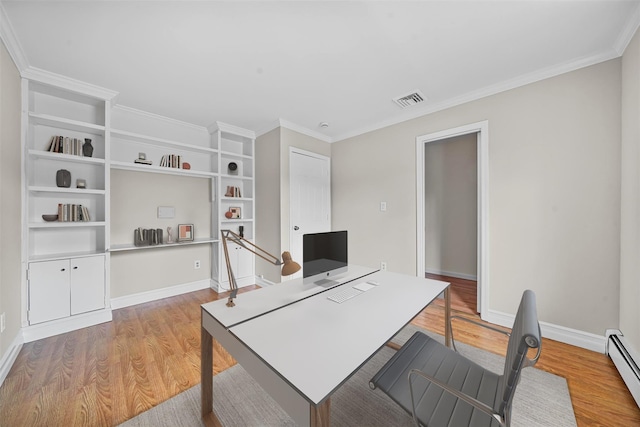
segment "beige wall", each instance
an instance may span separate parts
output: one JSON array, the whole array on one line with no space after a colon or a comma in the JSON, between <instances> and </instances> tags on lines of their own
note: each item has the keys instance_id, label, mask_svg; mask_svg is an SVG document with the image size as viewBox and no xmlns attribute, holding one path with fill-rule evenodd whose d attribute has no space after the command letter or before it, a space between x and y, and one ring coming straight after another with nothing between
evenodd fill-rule
<instances>
[{"instance_id":1,"label":"beige wall","mask_svg":"<svg viewBox=\"0 0 640 427\"><path fill-rule=\"evenodd\" d=\"M636 32L634 37L626 49L622 61L622 134L621 239L620 292L620 329L638 354L640 350L640 215L640 32Z\"/></svg>"},{"instance_id":2,"label":"beige wall","mask_svg":"<svg viewBox=\"0 0 640 427\"><path fill-rule=\"evenodd\" d=\"M0 361L4 357L10 346L20 332L21 324L21 249L21 141L20 137L21 121L21 81L19 73L3 43L0 41L0 201L0 313L6 313L6 329L0 336Z\"/></svg>"},{"instance_id":3,"label":"beige wall","mask_svg":"<svg viewBox=\"0 0 640 427\"><path fill-rule=\"evenodd\" d=\"M211 183L210 179L118 170L111 172L111 245L126 244L133 244L133 231L137 228L162 228L166 236L167 227L172 227L174 240L177 238L177 224L194 224L195 239L209 237L211 232ZM111 297L116 298L159 289L171 286L210 279L211 269L211 251L209 245L194 245L175 248L154 248L134 251L114 252L111 257ZM175 219L157 219L157 206L173 206L175 210ZM194 260L201 260L201 269L194 269Z\"/></svg>"},{"instance_id":4,"label":"beige wall","mask_svg":"<svg viewBox=\"0 0 640 427\"><path fill-rule=\"evenodd\" d=\"M620 243L620 125L621 61L617 59L541 81L332 144L333 227L349 229L352 259L354 263L375 267L384 259L391 271L416 274L416 137L484 120L489 122L489 310L512 314L524 289L530 288L537 292L539 315L542 321L600 335L608 328L618 324ZM379 201L388 201L387 212L379 212Z\"/></svg>"},{"instance_id":5,"label":"beige wall","mask_svg":"<svg viewBox=\"0 0 640 427\"><path fill-rule=\"evenodd\" d=\"M257 236L256 243L270 253L277 255L289 249L290 192L289 171L289 148L293 147L331 157L331 144L287 128L281 127L256 138L256 204ZM278 268L270 266L261 260L256 260L256 274L263 274L267 280L278 283L282 280ZM267 190L268 194L264 195L260 194L262 190ZM276 184L276 173L278 180Z\"/></svg>"},{"instance_id":6,"label":"beige wall","mask_svg":"<svg viewBox=\"0 0 640 427\"><path fill-rule=\"evenodd\" d=\"M477 274L477 140L477 134L473 133L425 144L424 182L425 218L425 270L436 274L440 273L465 278L475 278Z\"/></svg>"}]
</instances>

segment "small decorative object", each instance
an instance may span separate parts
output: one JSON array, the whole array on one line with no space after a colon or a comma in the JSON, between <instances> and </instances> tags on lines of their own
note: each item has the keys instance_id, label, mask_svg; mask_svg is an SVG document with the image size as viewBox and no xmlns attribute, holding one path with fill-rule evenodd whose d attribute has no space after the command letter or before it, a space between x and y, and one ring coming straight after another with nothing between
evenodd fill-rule
<instances>
[{"instance_id":1,"label":"small decorative object","mask_svg":"<svg viewBox=\"0 0 640 427\"><path fill-rule=\"evenodd\" d=\"M59 187L69 188L71 183L71 175L69 171L64 169L61 169L57 171L56 176L56 185Z\"/></svg>"},{"instance_id":2,"label":"small decorative object","mask_svg":"<svg viewBox=\"0 0 640 427\"><path fill-rule=\"evenodd\" d=\"M233 217L233 213L232 215L231 211L227 211L226 213L225 211L225 216L227 219L231 219Z\"/></svg>"},{"instance_id":3,"label":"small decorative object","mask_svg":"<svg viewBox=\"0 0 640 427\"><path fill-rule=\"evenodd\" d=\"M228 165L228 170L230 175L237 175L238 173L237 168L238 170L238 166L236 162L230 162Z\"/></svg>"},{"instance_id":4,"label":"small decorative object","mask_svg":"<svg viewBox=\"0 0 640 427\"><path fill-rule=\"evenodd\" d=\"M230 207L229 209L229 213L230 211L232 215L231 218L236 219L242 218L241 217L241 208L239 207Z\"/></svg>"},{"instance_id":5,"label":"small decorative object","mask_svg":"<svg viewBox=\"0 0 640 427\"><path fill-rule=\"evenodd\" d=\"M167 227L167 242L165 243L174 243L172 233L172 227Z\"/></svg>"},{"instance_id":6,"label":"small decorative object","mask_svg":"<svg viewBox=\"0 0 640 427\"><path fill-rule=\"evenodd\" d=\"M193 241L194 239L194 228L193 224L179 224L178 229L179 229L178 234L178 241Z\"/></svg>"},{"instance_id":7,"label":"small decorative object","mask_svg":"<svg viewBox=\"0 0 640 427\"><path fill-rule=\"evenodd\" d=\"M77 179L76 182L76 187L80 189L85 189L86 187L86 181L83 179Z\"/></svg>"},{"instance_id":8,"label":"small decorative object","mask_svg":"<svg viewBox=\"0 0 640 427\"><path fill-rule=\"evenodd\" d=\"M42 216L43 220L48 222L57 221L58 219L58 214L43 214Z\"/></svg>"},{"instance_id":9,"label":"small decorative object","mask_svg":"<svg viewBox=\"0 0 640 427\"><path fill-rule=\"evenodd\" d=\"M191 169L191 165L187 162L183 162L182 164L182 168L186 170L190 170Z\"/></svg>"},{"instance_id":10,"label":"small decorative object","mask_svg":"<svg viewBox=\"0 0 640 427\"><path fill-rule=\"evenodd\" d=\"M238 229L239 229L239 233L240 237L244 237L244 226L242 225L240 225Z\"/></svg>"},{"instance_id":11,"label":"small decorative object","mask_svg":"<svg viewBox=\"0 0 640 427\"><path fill-rule=\"evenodd\" d=\"M138 164L152 165L152 161L146 159L146 153L139 152L138 160L137 158L134 162Z\"/></svg>"},{"instance_id":12,"label":"small decorative object","mask_svg":"<svg viewBox=\"0 0 640 427\"><path fill-rule=\"evenodd\" d=\"M84 156L87 157L92 157L93 151L93 147L91 143L91 139L87 138L85 138L85 142L82 147L82 151Z\"/></svg>"}]
</instances>

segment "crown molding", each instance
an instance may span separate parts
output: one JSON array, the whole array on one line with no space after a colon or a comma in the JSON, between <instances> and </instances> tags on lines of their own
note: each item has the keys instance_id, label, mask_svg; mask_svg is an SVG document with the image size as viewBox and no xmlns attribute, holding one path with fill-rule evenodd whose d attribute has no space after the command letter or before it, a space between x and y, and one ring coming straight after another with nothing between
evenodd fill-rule
<instances>
[{"instance_id":1,"label":"crown molding","mask_svg":"<svg viewBox=\"0 0 640 427\"><path fill-rule=\"evenodd\" d=\"M418 108L401 116L379 122L374 125L358 129L335 137L333 141L338 142L397 124L401 123L474 101L516 88L557 76L616 58L621 55L612 47L610 50L600 54L581 58L543 69L480 89L448 100Z\"/></svg>"},{"instance_id":2,"label":"crown molding","mask_svg":"<svg viewBox=\"0 0 640 427\"><path fill-rule=\"evenodd\" d=\"M21 73L22 77L30 80L63 88L70 91L79 93L99 99L104 100L114 101L119 92L114 91L95 85L87 83L68 77L34 67L30 66Z\"/></svg>"},{"instance_id":3,"label":"crown molding","mask_svg":"<svg viewBox=\"0 0 640 427\"><path fill-rule=\"evenodd\" d=\"M313 130L309 129L305 127L283 119L279 119L277 126L291 130L308 136L328 143L333 143L334 139L329 136Z\"/></svg>"},{"instance_id":4,"label":"crown molding","mask_svg":"<svg viewBox=\"0 0 640 427\"><path fill-rule=\"evenodd\" d=\"M256 133L250 130L236 126L217 121L206 127L210 134L212 134L218 131L231 133L252 139L256 139Z\"/></svg>"},{"instance_id":5,"label":"crown molding","mask_svg":"<svg viewBox=\"0 0 640 427\"><path fill-rule=\"evenodd\" d=\"M207 128L203 126L193 124L164 116L130 107L118 104L113 106L113 109L117 109L127 113L134 114L155 120L160 121L174 125L178 125L182 127L189 128L197 131L206 132Z\"/></svg>"},{"instance_id":6,"label":"crown molding","mask_svg":"<svg viewBox=\"0 0 640 427\"><path fill-rule=\"evenodd\" d=\"M21 72L29 67L29 63L19 42L15 34L15 32L11 24L1 3L0 4L0 36L9 54L20 72Z\"/></svg>"},{"instance_id":7,"label":"crown molding","mask_svg":"<svg viewBox=\"0 0 640 427\"><path fill-rule=\"evenodd\" d=\"M634 12L630 16L626 24L620 32L619 36L614 43L613 47L618 54L622 56L628 45L638 30L640 26L640 4L638 4Z\"/></svg>"}]
</instances>

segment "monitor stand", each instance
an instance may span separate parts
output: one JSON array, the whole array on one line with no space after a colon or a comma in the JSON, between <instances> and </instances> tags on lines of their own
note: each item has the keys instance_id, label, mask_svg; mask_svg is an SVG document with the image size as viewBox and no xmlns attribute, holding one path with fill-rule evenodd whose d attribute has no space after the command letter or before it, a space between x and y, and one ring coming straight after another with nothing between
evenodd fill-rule
<instances>
[{"instance_id":1,"label":"monitor stand","mask_svg":"<svg viewBox=\"0 0 640 427\"><path fill-rule=\"evenodd\" d=\"M331 287L340 284L340 282L334 280L328 279L321 279L312 283L315 285L316 285L324 287Z\"/></svg>"}]
</instances>

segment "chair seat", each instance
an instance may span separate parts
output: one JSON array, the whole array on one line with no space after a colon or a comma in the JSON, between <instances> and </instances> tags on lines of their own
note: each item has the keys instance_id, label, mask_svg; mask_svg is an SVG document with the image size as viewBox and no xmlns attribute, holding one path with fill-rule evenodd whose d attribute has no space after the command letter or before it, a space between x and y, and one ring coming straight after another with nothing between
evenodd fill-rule
<instances>
[{"instance_id":1,"label":"chair seat","mask_svg":"<svg viewBox=\"0 0 640 427\"><path fill-rule=\"evenodd\" d=\"M371 388L380 388L411 415L412 407L408 376L411 369L417 369L442 381L491 407L495 406L501 378L500 376L467 359L421 332L416 332L370 381ZM497 421L427 380L420 377L415 377L413 383L418 419L427 426L500 426Z\"/></svg>"}]
</instances>

